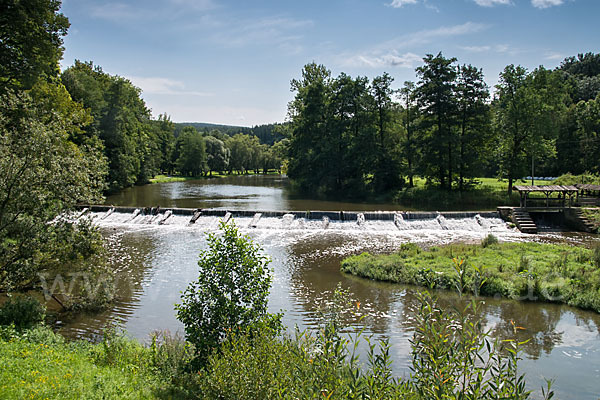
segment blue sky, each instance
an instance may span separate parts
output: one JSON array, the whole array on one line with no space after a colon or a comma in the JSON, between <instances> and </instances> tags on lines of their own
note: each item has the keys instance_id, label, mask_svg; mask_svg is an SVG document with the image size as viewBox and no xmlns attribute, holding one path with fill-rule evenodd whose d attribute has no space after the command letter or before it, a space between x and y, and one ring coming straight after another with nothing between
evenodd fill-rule
<instances>
[{"instance_id":1,"label":"blue sky","mask_svg":"<svg viewBox=\"0 0 600 400\"><path fill-rule=\"evenodd\" d=\"M483 69L488 84L494 85L500 72L508 64L520 64L531 70L542 64L548 69L558 66L564 57L587 52L600 52L600 0L305 0L301 1L279 0L135 0L129 1L63 0L62 12L70 19L71 27L65 41L63 69L73 64L74 60L92 61L109 73L126 77L143 90L142 96L155 116L166 111L174 122L208 122L244 126L285 121L288 103L292 98L289 80L300 77L302 66L313 61L325 65L336 77L340 72L372 78L388 71L394 78L397 89L407 80L416 80L414 71L426 54L442 52L447 57L457 57L460 64L470 64Z\"/></svg>"}]
</instances>

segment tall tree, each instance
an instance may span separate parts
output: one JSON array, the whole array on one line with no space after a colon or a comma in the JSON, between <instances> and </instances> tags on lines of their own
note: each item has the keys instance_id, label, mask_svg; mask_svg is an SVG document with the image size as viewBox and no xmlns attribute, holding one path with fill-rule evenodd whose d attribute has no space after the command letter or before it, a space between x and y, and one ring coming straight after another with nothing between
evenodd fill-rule
<instances>
[{"instance_id":1,"label":"tall tree","mask_svg":"<svg viewBox=\"0 0 600 400\"><path fill-rule=\"evenodd\" d=\"M457 115L458 135L458 172L459 190L463 190L465 186L465 180L478 176L481 170L481 162L487 151L487 140L489 136L490 126L489 122L490 118L488 102L489 96L489 91L484 79L482 70L469 65L464 65L458 69L456 92L458 111Z\"/></svg>"},{"instance_id":2,"label":"tall tree","mask_svg":"<svg viewBox=\"0 0 600 400\"><path fill-rule=\"evenodd\" d=\"M453 169L454 163L453 154L455 147L455 136L453 130L455 123L457 106L455 94L457 71L455 66L456 58L446 59L441 52L436 56L429 54L423 59L424 65L416 69L419 80L417 90L417 99L422 112L424 133L423 144L427 149L423 149L424 163L424 174L431 178L437 178L442 186L451 189L453 180Z\"/></svg>"},{"instance_id":3,"label":"tall tree","mask_svg":"<svg viewBox=\"0 0 600 400\"><path fill-rule=\"evenodd\" d=\"M70 25L68 19L59 11L61 6L61 0L3 0L0 5L0 95L8 88L30 89L41 77L53 78L59 75L59 63L63 54L63 39Z\"/></svg>"},{"instance_id":4,"label":"tall tree","mask_svg":"<svg viewBox=\"0 0 600 400\"><path fill-rule=\"evenodd\" d=\"M331 73L322 65L312 63L304 66L301 80L291 80L291 90L296 93L295 97L288 106L288 113L291 120L290 155L288 171L288 176L294 180L304 190L316 190L320 188L322 179L331 172L327 168L331 154L327 125L329 120L329 106L331 87Z\"/></svg>"},{"instance_id":5,"label":"tall tree","mask_svg":"<svg viewBox=\"0 0 600 400\"><path fill-rule=\"evenodd\" d=\"M397 155L398 137L393 130L393 112L394 104L392 100L394 92L391 87L393 79L389 74L385 73L383 75L373 79L371 90L374 103L374 112L376 117L377 135L377 142L376 169L374 175L374 184L376 192L383 192L399 186L400 180L400 170L399 159Z\"/></svg>"},{"instance_id":6,"label":"tall tree","mask_svg":"<svg viewBox=\"0 0 600 400\"><path fill-rule=\"evenodd\" d=\"M206 149L204 139L201 134L194 127L185 127L178 138L177 144L179 156L176 161L176 165L179 172L185 176L200 176L207 170L206 159Z\"/></svg>"},{"instance_id":7,"label":"tall tree","mask_svg":"<svg viewBox=\"0 0 600 400\"><path fill-rule=\"evenodd\" d=\"M101 202L106 166L103 158L85 146L78 146L69 140L74 125L81 123L65 110L48 113L45 103L38 107L27 93L10 93L0 96L0 187L0 291L32 287L38 272L50 267L71 267L75 260L89 259L97 249L97 240L93 229L57 217L63 213L72 210L77 202Z\"/></svg>"},{"instance_id":8,"label":"tall tree","mask_svg":"<svg viewBox=\"0 0 600 400\"><path fill-rule=\"evenodd\" d=\"M415 99L415 93L416 85L411 81L405 81L403 87L400 91L400 95L403 109L402 122L406 136L403 145L403 153L407 163L407 173L410 187L414 187L414 179L417 155L416 152L417 149L415 133L415 126L418 113L418 108Z\"/></svg>"},{"instance_id":9,"label":"tall tree","mask_svg":"<svg viewBox=\"0 0 600 400\"><path fill-rule=\"evenodd\" d=\"M91 62L87 63L76 61L74 65L63 72L62 80L74 100L81 102L85 107L89 108L94 119L92 124L86 128L88 135L97 137L102 140L109 163L109 190L114 191L136 184L146 183L154 174L160 171L163 158L162 147L163 137L152 126L150 112L141 96L141 90L124 78L107 74L98 66L94 66ZM169 126L166 121L164 127Z\"/></svg>"},{"instance_id":10,"label":"tall tree","mask_svg":"<svg viewBox=\"0 0 600 400\"><path fill-rule=\"evenodd\" d=\"M204 138L206 147L207 163L208 170L211 175L213 171L217 171L221 172L227 170L229 165L230 153L229 149L226 147L224 142L220 140L213 136L205 136Z\"/></svg>"}]
</instances>

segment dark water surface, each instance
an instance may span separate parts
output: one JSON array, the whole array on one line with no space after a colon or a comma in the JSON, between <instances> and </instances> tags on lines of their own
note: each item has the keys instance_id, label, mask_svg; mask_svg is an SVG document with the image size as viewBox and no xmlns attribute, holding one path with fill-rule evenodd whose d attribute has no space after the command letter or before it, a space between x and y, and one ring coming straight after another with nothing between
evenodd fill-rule
<instances>
[{"instance_id":1,"label":"dark water surface","mask_svg":"<svg viewBox=\"0 0 600 400\"><path fill-rule=\"evenodd\" d=\"M264 211L295 211L318 210L331 211L350 210L354 211L401 210L400 206L391 204L354 203L332 200L314 200L293 194L287 178L283 176L267 175L250 175L163 183L131 187L107 198L106 204L121 206L147 206L226 209Z\"/></svg>"},{"instance_id":2,"label":"dark water surface","mask_svg":"<svg viewBox=\"0 0 600 400\"><path fill-rule=\"evenodd\" d=\"M390 339L394 371L399 376L409 376L410 350L409 340L413 331L413 309L418 306L419 288L374 282L341 274L338 263L346 256L366 251L381 253L392 252L402 243L413 242L430 245L462 241L478 241L491 232L504 241L565 241L579 246L600 241L596 235L570 234L547 232L537 235L524 235L510 228L501 220L493 218L434 219L408 221L400 227L389 221L343 222L277 218L262 218L254 229L250 227L251 218L239 218L234 220L242 232L257 241L271 258L274 278L269 307L272 312L285 311L284 321L288 327L313 328L319 323L317 310L331 301L333 291L338 283L349 290L354 301L360 301L361 322L349 311L347 321L349 331L365 325L365 334ZM198 251L206 248L205 233L217 230L219 218L202 216L195 225L188 225L188 217L174 215L163 225L148 217L114 213L110 216L95 214L96 220L109 240L112 260L119 269L117 284L119 300L113 308L99 315L81 317L64 325L62 331L65 335L92 337L99 334L107 322L119 322L133 336L146 341L152 331L163 329L181 330L183 326L176 320L173 306L189 282L196 279ZM508 338L512 331L511 320L527 329L518 333L520 340L530 340L525 346L520 368L526 375L529 387L540 397L539 389L544 383L544 378L555 379L554 388L560 399L597 399L600 393L600 314L559 305L485 298L477 300L482 303L482 316L496 338ZM351 204L291 199L287 192L285 179L273 177L250 177L156 184L129 189L108 199L107 203L116 205L239 209L252 210L343 210L350 211L395 209L393 205ZM445 307L461 306L465 300L450 292L436 292Z\"/></svg>"}]
</instances>

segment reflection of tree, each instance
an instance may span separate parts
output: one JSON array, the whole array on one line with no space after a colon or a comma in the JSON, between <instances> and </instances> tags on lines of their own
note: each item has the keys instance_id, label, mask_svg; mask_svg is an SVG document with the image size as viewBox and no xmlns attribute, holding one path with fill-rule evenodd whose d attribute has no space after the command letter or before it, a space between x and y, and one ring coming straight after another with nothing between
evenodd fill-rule
<instances>
[{"instance_id":1,"label":"reflection of tree","mask_svg":"<svg viewBox=\"0 0 600 400\"><path fill-rule=\"evenodd\" d=\"M589 331L597 330L600 336L600 315L594 312L590 311L581 311L579 312L573 312L574 316L577 326L586 326Z\"/></svg>"},{"instance_id":2,"label":"reflection of tree","mask_svg":"<svg viewBox=\"0 0 600 400\"><path fill-rule=\"evenodd\" d=\"M70 337L77 337L100 338L102 330L110 323L124 324L132 314L144 290L142 284L152 272L151 259L156 250L160 246L155 237L139 232L121 232L107 229L103 231L109 253L109 261L114 272L115 298L109 309L98 314L91 315L83 314L78 315L67 323L61 330L61 334ZM96 287L99 282L90 282L92 287Z\"/></svg>"},{"instance_id":3,"label":"reflection of tree","mask_svg":"<svg viewBox=\"0 0 600 400\"><path fill-rule=\"evenodd\" d=\"M342 319L342 323L346 325L355 325L359 324L372 333L382 334L390 332L391 315L394 310L394 302L403 288L395 285L371 281L340 273L340 261L350 253L341 254L333 249L343 248L348 245L348 239L338 234L321 234L313 237L295 242L289 246L289 258L293 263L291 277L291 290L295 298L300 300L306 312L312 314L332 300L332 295L337 283L341 282L342 288L349 290L352 301ZM359 253L368 249L353 248L351 253ZM360 309L355 305L360 301ZM359 322L358 314L363 317Z\"/></svg>"},{"instance_id":4,"label":"reflection of tree","mask_svg":"<svg viewBox=\"0 0 600 400\"><path fill-rule=\"evenodd\" d=\"M341 282L343 288L349 288L354 299L361 302L361 311L364 318L359 322L355 319L347 318L346 323L364 325L366 330L378 334L390 334L394 337L397 332L412 332L414 328L414 314L420 305L417 293L426 289L415 287L371 281L343 274L339 270L340 261L348 254L337 254L330 250L343 248L348 240L340 235L332 235L321 234L308 239L296 242L289 247L290 258L295 260L291 275L291 290L294 297L300 300L302 306L309 315L315 312L322 301L328 301L337 283ZM492 336L501 340L514 338L521 342L529 341L521 347L526 355L535 359L552 352L555 346L562 343L564 332L557 332L557 327L567 310L571 310L578 325L585 325L591 330L597 329L600 334L600 315L589 312L571 309L565 306L546 303L523 302L485 297L475 299L481 304L479 317L484 325L490 327ZM442 308L464 310L473 298L469 296L460 297L457 293L450 291L434 291ZM525 330L518 330L516 336L511 321ZM352 247L351 252L355 254L367 249Z\"/></svg>"},{"instance_id":5,"label":"reflection of tree","mask_svg":"<svg viewBox=\"0 0 600 400\"><path fill-rule=\"evenodd\" d=\"M557 332L556 327L562 316L563 312L563 308L557 305L537 303L512 301L507 300L494 302L496 306L490 306L489 312L494 307L498 313L499 321L492 330L493 336L502 339L507 339L515 337L513 325L510 321L514 321L515 325L524 329L517 330L516 338L519 342L530 340L523 347L524 352L534 359L539 358L544 353L549 354L556 345L562 343L563 332Z\"/></svg>"}]
</instances>

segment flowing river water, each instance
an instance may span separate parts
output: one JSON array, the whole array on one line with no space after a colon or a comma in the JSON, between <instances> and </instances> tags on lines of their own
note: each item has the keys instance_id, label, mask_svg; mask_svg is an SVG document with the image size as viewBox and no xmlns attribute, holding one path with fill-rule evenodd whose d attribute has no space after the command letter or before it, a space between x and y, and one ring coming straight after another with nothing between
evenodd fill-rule
<instances>
[{"instance_id":1,"label":"flowing river water","mask_svg":"<svg viewBox=\"0 0 600 400\"><path fill-rule=\"evenodd\" d=\"M251 217L235 218L236 225L264 248L272 260L273 284L269 299L270 312L285 312L284 321L288 329L311 329L319 325L318 310L331 302L333 291L338 283L350 291L353 301L360 302L360 320L349 310L346 320L348 332L364 326L366 335L390 339L394 373L400 377L410 377L410 342L413 331L413 309L417 307L420 288L375 282L342 274L339 270L340 262L345 256L362 252L391 253L403 243L414 242L425 246L459 242L478 242L491 232L502 241L520 241L531 240L569 243L579 246L587 246L600 240L597 235L570 234L548 230L536 235L524 235L511 228L500 219L471 216L467 218L433 218L408 220L400 222L367 220L363 223L286 218L262 217L254 227ZM95 213L93 217L106 236L111 250L111 260L117 268L117 301L111 309L96 315L83 315L62 324L61 333L73 337L97 337L108 323L118 323L131 335L145 341L152 332L158 330L183 331L173 307L188 284L197 278L198 251L206 248L206 233L217 231L220 218L203 216L194 224L189 224L189 216L173 215L159 226L157 217L119 213ZM511 337L512 321L526 329L518 334L520 340L530 340L524 345L520 369L537 399L545 379L555 379L554 389L560 399L597 399L600 394L600 314L560 305L479 297L483 321L496 338ZM106 204L136 207L156 206L261 211L351 210L360 211L401 209L395 205L345 203L292 198L286 179L278 177L236 177L209 180L163 183L131 188L107 199ZM452 292L440 291L435 293L444 307L463 306L465 301Z\"/></svg>"}]
</instances>

